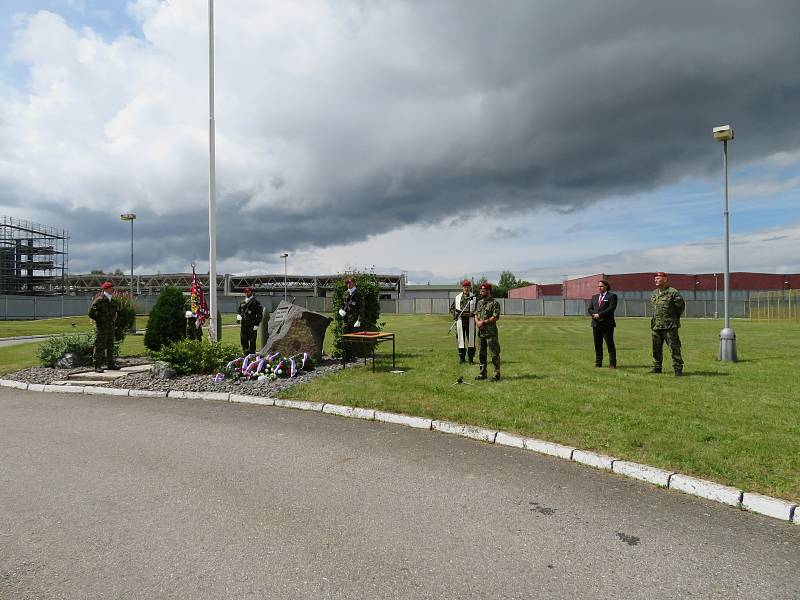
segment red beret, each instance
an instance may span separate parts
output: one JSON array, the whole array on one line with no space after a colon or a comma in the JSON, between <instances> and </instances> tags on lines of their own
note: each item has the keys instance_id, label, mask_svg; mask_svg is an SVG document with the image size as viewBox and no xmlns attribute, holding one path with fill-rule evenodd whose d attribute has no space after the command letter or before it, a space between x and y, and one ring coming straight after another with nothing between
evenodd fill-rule
<instances>
[{"instance_id":1,"label":"red beret","mask_svg":"<svg viewBox=\"0 0 800 600\"><path fill-rule=\"evenodd\" d=\"M108 281L105 282L101 284L101 288L105 290L106 289L111 289L114 287L112 282Z\"/></svg>"},{"instance_id":2,"label":"red beret","mask_svg":"<svg viewBox=\"0 0 800 600\"><path fill-rule=\"evenodd\" d=\"M488 282L482 282L479 287L481 289L485 289L483 288L490 290L492 289L492 284Z\"/></svg>"},{"instance_id":3,"label":"red beret","mask_svg":"<svg viewBox=\"0 0 800 600\"><path fill-rule=\"evenodd\" d=\"M467 286L471 287L472 283L470 280L466 279L464 279L463 281L462 279L461 286L463 287Z\"/></svg>"},{"instance_id":4,"label":"red beret","mask_svg":"<svg viewBox=\"0 0 800 600\"><path fill-rule=\"evenodd\" d=\"M667 273L660 271L658 272L656 272L654 276L667 277Z\"/></svg>"},{"instance_id":5,"label":"red beret","mask_svg":"<svg viewBox=\"0 0 800 600\"><path fill-rule=\"evenodd\" d=\"M346 282L347 284L352 283L355 285L355 281L354 278L351 277L346 280Z\"/></svg>"},{"instance_id":6,"label":"red beret","mask_svg":"<svg viewBox=\"0 0 800 600\"><path fill-rule=\"evenodd\" d=\"M249 293L247 292L253 293L254 291L252 287L246 287L244 290L245 293Z\"/></svg>"}]
</instances>

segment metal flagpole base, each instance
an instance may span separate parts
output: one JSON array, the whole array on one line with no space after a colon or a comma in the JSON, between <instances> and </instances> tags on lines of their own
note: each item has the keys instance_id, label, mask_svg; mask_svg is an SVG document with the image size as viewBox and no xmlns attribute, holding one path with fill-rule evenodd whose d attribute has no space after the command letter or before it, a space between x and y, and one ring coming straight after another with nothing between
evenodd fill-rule
<instances>
[{"instance_id":1,"label":"metal flagpole base","mask_svg":"<svg viewBox=\"0 0 800 600\"><path fill-rule=\"evenodd\" d=\"M718 361L737 362L736 337L734 330L731 328L724 328L720 331Z\"/></svg>"}]
</instances>

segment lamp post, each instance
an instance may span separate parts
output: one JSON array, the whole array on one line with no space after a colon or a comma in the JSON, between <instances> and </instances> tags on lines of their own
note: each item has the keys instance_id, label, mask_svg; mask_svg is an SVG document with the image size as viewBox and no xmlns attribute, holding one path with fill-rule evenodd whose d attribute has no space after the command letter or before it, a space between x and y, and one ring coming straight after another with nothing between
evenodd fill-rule
<instances>
[{"instance_id":1,"label":"lamp post","mask_svg":"<svg viewBox=\"0 0 800 600\"><path fill-rule=\"evenodd\" d=\"M728 142L734 140L734 129L729 125L724 125L713 128L712 132L714 139L723 143L724 198L723 216L725 241L724 246L725 265L724 282L724 328L720 331L718 361L737 362L736 341L735 331L730 327L729 305L730 291L729 239L728 181L728 167L727 152Z\"/></svg>"},{"instance_id":2,"label":"lamp post","mask_svg":"<svg viewBox=\"0 0 800 600\"><path fill-rule=\"evenodd\" d=\"M284 301L287 301L287 259L289 254L284 252L280 255L284 260Z\"/></svg>"},{"instance_id":3,"label":"lamp post","mask_svg":"<svg viewBox=\"0 0 800 600\"><path fill-rule=\"evenodd\" d=\"M130 238L131 242L131 262L130 285L130 296L131 302L133 302L134 292L133 294L134 276L134 221L136 218L136 213L125 213L120 215L121 220L126 221L130 221L131 229L131 234ZM131 328L131 333L135 333L136 331L135 320Z\"/></svg>"},{"instance_id":4,"label":"lamp post","mask_svg":"<svg viewBox=\"0 0 800 600\"><path fill-rule=\"evenodd\" d=\"M714 318L717 319L718 317L718 280L717 278L718 274L714 273L715 290L714 291Z\"/></svg>"}]
</instances>

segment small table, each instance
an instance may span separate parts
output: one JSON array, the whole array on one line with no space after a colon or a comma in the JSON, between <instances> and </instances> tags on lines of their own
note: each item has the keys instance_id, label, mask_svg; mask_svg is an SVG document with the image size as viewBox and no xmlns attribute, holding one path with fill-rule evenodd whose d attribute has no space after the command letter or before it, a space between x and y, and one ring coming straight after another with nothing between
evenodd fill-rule
<instances>
[{"instance_id":1,"label":"small table","mask_svg":"<svg viewBox=\"0 0 800 600\"><path fill-rule=\"evenodd\" d=\"M356 332L358 333L342 334L343 345L358 343L368 343L372 344L372 371L375 372L375 347L380 343L390 340L392 341L392 368L395 369L395 334L388 332ZM345 368L346 364L345 358L347 353L343 351L342 362L342 367ZM366 366L367 355L365 356L364 361Z\"/></svg>"}]
</instances>

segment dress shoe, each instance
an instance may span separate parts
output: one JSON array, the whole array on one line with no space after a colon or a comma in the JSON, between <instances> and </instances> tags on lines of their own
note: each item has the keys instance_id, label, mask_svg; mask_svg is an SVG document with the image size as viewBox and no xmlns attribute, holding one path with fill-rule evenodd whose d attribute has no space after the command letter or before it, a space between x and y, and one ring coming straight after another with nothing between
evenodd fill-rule
<instances>
[{"instance_id":1,"label":"dress shoe","mask_svg":"<svg viewBox=\"0 0 800 600\"><path fill-rule=\"evenodd\" d=\"M594 367L597 368L601 368L602 366L602 364L600 363L595 363Z\"/></svg>"},{"instance_id":2,"label":"dress shoe","mask_svg":"<svg viewBox=\"0 0 800 600\"><path fill-rule=\"evenodd\" d=\"M110 365L109 365L105 368L108 370L119 370L122 368L118 365L114 364Z\"/></svg>"},{"instance_id":3,"label":"dress shoe","mask_svg":"<svg viewBox=\"0 0 800 600\"><path fill-rule=\"evenodd\" d=\"M94 369L95 372L100 373L104 372L103 368L97 367Z\"/></svg>"},{"instance_id":4,"label":"dress shoe","mask_svg":"<svg viewBox=\"0 0 800 600\"><path fill-rule=\"evenodd\" d=\"M682 369L676 369L674 373L675 376L678 377L682 377L683 375Z\"/></svg>"},{"instance_id":5,"label":"dress shoe","mask_svg":"<svg viewBox=\"0 0 800 600\"><path fill-rule=\"evenodd\" d=\"M617 368L616 365L612 364L607 368L611 369L615 369Z\"/></svg>"}]
</instances>

